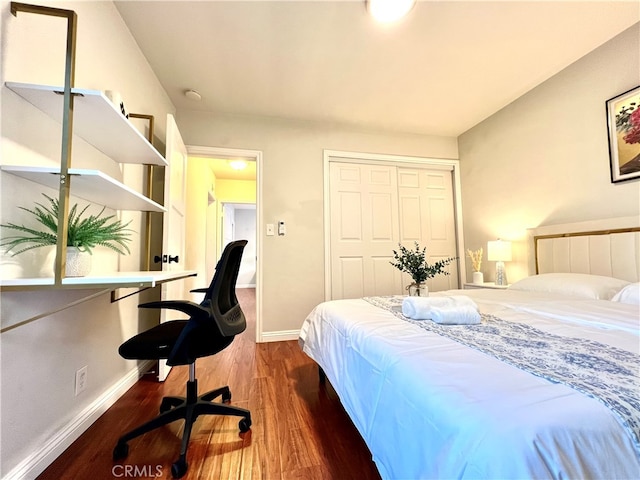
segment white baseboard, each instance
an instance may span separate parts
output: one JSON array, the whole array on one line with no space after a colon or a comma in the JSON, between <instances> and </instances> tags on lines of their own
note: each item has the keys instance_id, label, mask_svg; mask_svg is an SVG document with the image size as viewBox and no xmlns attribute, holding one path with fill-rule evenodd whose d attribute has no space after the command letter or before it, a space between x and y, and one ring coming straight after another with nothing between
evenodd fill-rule
<instances>
[{"instance_id":1,"label":"white baseboard","mask_svg":"<svg viewBox=\"0 0 640 480\"><path fill-rule=\"evenodd\" d=\"M254 283L250 284L238 284L237 283L236 288L256 288L256 284Z\"/></svg>"},{"instance_id":2,"label":"white baseboard","mask_svg":"<svg viewBox=\"0 0 640 480\"><path fill-rule=\"evenodd\" d=\"M33 480L40 474L67 448L83 433L131 387L137 382L141 375L152 367L154 361L148 361L141 364L136 368L127 373L124 377L109 388L82 411L65 426L44 442L42 446L34 451L4 476L1 480Z\"/></svg>"},{"instance_id":3,"label":"white baseboard","mask_svg":"<svg viewBox=\"0 0 640 480\"><path fill-rule=\"evenodd\" d=\"M299 330L280 331L274 332L265 332L261 334L259 341L261 343L284 341L297 340L301 331Z\"/></svg>"}]
</instances>

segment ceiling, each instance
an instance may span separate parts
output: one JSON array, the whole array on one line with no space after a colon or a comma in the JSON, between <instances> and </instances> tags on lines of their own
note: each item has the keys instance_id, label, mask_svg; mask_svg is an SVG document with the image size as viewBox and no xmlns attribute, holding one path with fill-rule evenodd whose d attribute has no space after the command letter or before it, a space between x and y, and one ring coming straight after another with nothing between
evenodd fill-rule
<instances>
[{"instance_id":1,"label":"ceiling","mask_svg":"<svg viewBox=\"0 0 640 480\"><path fill-rule=\"evenodd\" d=\"M403 21L390 25L377 24L368 15L363 1L344 0L286 1L126 1L116 1L116 6L178 111L188 109L227 114L285 118L376 131L396 131L420 134L458 136L581 57L640 20L640 1L602 1L420 1ZM200 103L184 97L186 89L196 89L202 96Z\"/></svg>"},{"instance_id":2,"label":"ceiling","mask_svg":"<svg viewBox=\"0 0 640 480\"><path fill-rule=\"evenodd\" d=\"M232 159L213 158L207 157L201 157L193 155L189 155L189 161L199 161L206 162L217 179L238 180L256 180L257 176L256 169L256 162L250 159L245 159L246 163L246 167L240 170L232 168L230 163Z\"/></svg>"}]
</instances>

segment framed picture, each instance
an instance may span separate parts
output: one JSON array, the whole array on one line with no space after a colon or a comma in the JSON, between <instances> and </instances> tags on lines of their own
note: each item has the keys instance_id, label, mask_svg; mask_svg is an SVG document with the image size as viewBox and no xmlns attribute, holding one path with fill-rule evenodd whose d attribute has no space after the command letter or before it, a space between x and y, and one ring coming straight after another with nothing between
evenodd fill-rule
<instances>
[{"instance_id":1,"label":"framed picture","mask_svg":"<svg viewBox=\"0 0 640 480\"><path fill-rule=\"evenodd\" d=\"M606 101L611 175L611 179L613 183L640 178L640 85Z\"/></svg>"}]
</instances>

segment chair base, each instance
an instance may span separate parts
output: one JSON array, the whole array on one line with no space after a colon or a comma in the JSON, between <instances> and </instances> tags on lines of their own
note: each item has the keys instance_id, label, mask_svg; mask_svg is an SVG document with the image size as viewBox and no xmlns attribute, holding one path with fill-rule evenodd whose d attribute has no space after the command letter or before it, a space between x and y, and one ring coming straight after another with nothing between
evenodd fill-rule
<instances>
[{"instance_id":1,"label":"chair base","mask_svg":"<svg viewBox=\"0 0 640 480\"><path fill-rule=\"evenodd\" d=\"M186 459L186 454L191 434L192 426L200 415L222 415L243 417L239 423L240 432L245 432L249 430L251 425L251 415L249 410L211 401L222 395L222 402L229 402L231 398L231 393L228 386L222 387L197 396L197 379L187 381L187 397L164 397L159 408L160 415L130 431L120 437L113 451L114 460L124 459L128 454L128 441L177 420L184 419L185 423L181 444L180 456L172 466L172 474L174 478L180 478L186 473L188 466Z\"/></svg>"}]
</instances>

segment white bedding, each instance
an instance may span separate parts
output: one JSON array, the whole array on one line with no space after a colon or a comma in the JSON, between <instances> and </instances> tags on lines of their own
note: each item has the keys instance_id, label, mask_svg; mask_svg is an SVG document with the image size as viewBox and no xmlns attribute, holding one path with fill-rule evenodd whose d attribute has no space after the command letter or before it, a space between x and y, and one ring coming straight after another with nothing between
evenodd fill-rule
<instances>
[{"instance_id":1,"label":"white bedding","mask_svg":"<svg viewBox=\"0 0 640 480\"><path fill-rule=\"evenodd\" d=\"M302 349L323 368L349 414L368 446L383 479L464 478L485 479L508 478L573 478L640 479L640 459L629 434L609 409L598 401L565 385L548 381L483 353L399 319L390 312L359 299L326 302L315 308L304 322L300 335ZM523 322L553 334L595 340L639 355L638 323L640 318L638 307L601 300L579 300L567 302L557 295L517 291L485 290L466 290L440 293L469 295L477 303L481 311L512 322Z\"/></svg>"}]
</instances>

